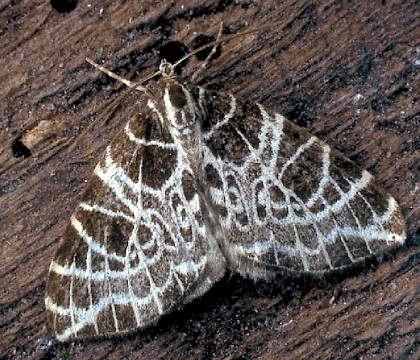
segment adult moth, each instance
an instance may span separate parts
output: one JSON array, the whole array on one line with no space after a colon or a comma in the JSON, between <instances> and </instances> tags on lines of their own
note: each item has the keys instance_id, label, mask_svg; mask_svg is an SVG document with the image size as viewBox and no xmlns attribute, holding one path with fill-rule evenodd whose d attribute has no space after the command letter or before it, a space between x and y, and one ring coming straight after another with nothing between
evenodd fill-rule
<instances>
[{"instance_id":1,"label":"adult moth","mask_svg":"<svg viewBox=\"0 0 420 360\"><path fill-rule=\"evenodd\" d=\"M160 67L159 91L153 92L135 83L121 78L91 61L96 67L133 88L146 92L149 98L139 116L129 120L124 128L106 149L96 166L81 202L72 215L50 268L45 301L50 329L59 341L126 333L155 323L160 317L205 293L228 269L254 279L269 279L281 272L308 272L321 273L343 269L405 241L405 224L397 202L377 185L371 175L317 138L261 104L241 100L232 95L209 91L203 88L184 84L174 72L174 67L185 58L173 65L163 61Z\"/></svg>"}]
</instances>

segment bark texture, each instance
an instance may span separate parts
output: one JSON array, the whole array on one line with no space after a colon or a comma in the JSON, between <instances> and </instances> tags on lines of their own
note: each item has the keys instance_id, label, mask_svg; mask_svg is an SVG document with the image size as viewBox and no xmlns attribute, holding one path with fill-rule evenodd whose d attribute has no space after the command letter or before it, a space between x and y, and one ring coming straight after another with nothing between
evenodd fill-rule
<instances>
[{"instance_id":1,"label":"bark texture","mask_svg":"<svg viewBox=\"0 0 420 360\"><path fill-rule=\"evenodd\" d=\"M420 358L419 251L420 124L419 119L419 7L417 1L349 2L315 1L173 1L169 2L83 1L6 1L0 4L0 275L0 359L39 358L117 359L126 358L210 359L347 358ZM190 48L198 34L215 35L222 20L226 35L275 22L274 27L223 44L220 57L209 64L193 83L263 103L315 134L376 176L380 184L398 200L406 217L410 245L364 270L319 282L306 279L282 279L272 284L254 283L236 276L222 280L210 292L181 311L169 316L149 330L126 337L60 345L50 343L45 322L44 295L48 267L69 218L80 199L98 156L130 117L135 116L144 104L145 97L138 93L128 95L113 110L107 106L126 89L84 62L87 55L127 78L141 78L158 69L160 48L170 40L178 40ZM188 80L200 64L194 56L183 69L183 76ZM61 3L58 10L50 4Z\"/></svg>"}]
</instances>

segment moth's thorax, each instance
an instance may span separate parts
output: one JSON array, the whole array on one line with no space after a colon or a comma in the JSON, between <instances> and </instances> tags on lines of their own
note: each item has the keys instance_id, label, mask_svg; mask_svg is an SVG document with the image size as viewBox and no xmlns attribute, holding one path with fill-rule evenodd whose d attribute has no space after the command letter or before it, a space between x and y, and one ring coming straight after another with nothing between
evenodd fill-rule
<instances>
[{"instance_id":1,"label":"moth's thorax","mask_svg":"<svg viewBox=\"0 0 420 360\"><path fill-rule=\"evenodd\" d=\"M158 108L162 109L164 124L167 128L173 137L181 141L185 150L194 150L200 147L201 131L201 113L198 104L187 87L182 84L175 78L163 78L161 86L162 91L156 100L159 104Z\"/></svg>"}]
</instances>

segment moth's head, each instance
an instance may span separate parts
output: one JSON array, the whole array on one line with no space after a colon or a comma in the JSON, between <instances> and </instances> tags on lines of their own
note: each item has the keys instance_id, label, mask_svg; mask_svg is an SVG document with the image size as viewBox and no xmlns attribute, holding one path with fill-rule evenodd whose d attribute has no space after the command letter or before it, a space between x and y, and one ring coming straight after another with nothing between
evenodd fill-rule
<instances>
[{"instance_id":1,"label":"moth's head","mask_svg":"<svg viewBox=\"0 0 420 360\"><path fill-rule=\"evenodd\" d=\"M171 63L164 59L163 59L159 67L159 72L163 78L167 81L176 80L174 81L178 80L178 77L175 73L175 65L171 64Z\"/></svg>"}]
</instances>

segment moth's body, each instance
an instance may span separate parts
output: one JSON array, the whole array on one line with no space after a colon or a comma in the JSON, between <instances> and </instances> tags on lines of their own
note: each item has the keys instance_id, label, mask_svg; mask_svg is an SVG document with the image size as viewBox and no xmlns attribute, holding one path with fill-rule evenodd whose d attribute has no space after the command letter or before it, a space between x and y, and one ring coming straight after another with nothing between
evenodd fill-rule
<instances>
[{"instance_id":1,"label":"moth's body","mask_svg":"<svg viewBox=\"0 0 420 360\"><path fill-rule=\"evenodd\" d=\"M283 271L320 273L344 268L405 241L405 227L402 215L395 200L379 188L370 175L312 135L259 104L237 100L234 96L208 92L203 88L185 86L174 75L160 79L160 91L148 100L146 110L131 120L107 148L95 169L82 201L72 216L56 255L51 264L46 299L46 306L52 331L59 341L125 333L153 324L163 315L203 294L229 269L253 278L268 278Z\"/></svg>"},{"instance_id":2,"label":"moth's body","mask_svg":"<svg viewBox=\"0 0 420 360\"><path fill-rule=\"evenodd\" d=\"M226 243L224 231L217 220L217 215L215 210L208 200L208 190L205 183L206 176L203 166L204 149L203 136L204 110L186 86L180 80L177 76L173 75L163 78L159 87L161 90L158 96L148 101L148 106L151 111L158 111L167 116L159 117L162 122L162 126L170 135L177 147L182 162L186 164L187 171L192 175L193 180L189 185L196 193L199 198L200 206L202 210L203 221L206 226L206 234L207 242L203 245L207 247L203 251L209 255L206 268L203 272L203 279L199 281L202 285L196 289L187 297L193 299L207 291L217 279L221 277L227 268L237 269L239 265L237 260L230 250Z\"/></svg>"},{"instance_id":3,"label":"moth's body","mask_svg":"<svg viewBox=\"0 0 420 360\"><path fill-rule=\"evenodd\" d=\"M176 143L179 150L185 152L186 160L192 164L197 165L198 158L203 153L202 144L202 132L201 125L203 121L203 115L200 111L199 106L186 87L180 83L176 77L173 76L168 78L164 78L163 85L163 98L160 93L154 100L149 100L148 105L150 109L162 109L161 112L167 116L161 119L162 123L162 127L166 127L169 132ZM196 167L195 171L199 169L199 166Z\"/></svg>"}]
</instances>

